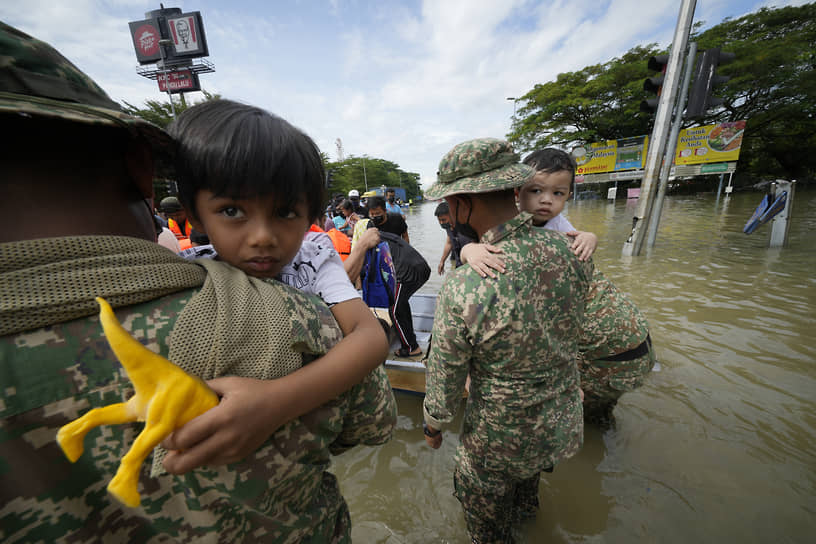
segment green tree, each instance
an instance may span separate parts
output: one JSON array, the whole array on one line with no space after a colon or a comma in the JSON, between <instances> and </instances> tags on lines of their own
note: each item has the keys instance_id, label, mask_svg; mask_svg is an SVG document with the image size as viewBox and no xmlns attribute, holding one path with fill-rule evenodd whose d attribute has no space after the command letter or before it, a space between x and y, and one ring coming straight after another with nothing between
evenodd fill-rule
<instances>
[{"instance_id":1,"label":"green tree","mask_svg":"<svg viewBox=\"0 0 816 544\"><path fill-rule=\"evenodd\" d=\"M728 82L715 88L714 94L725 100L723 106L709 111L706 118L685 122L684 127L744 119L748 121L743 140L738 173L755 178L775 176L797 179L812 177L816 171L816 55L813 45L816 41L816 3L801 6L776 9L765 8L736 19L729 19L691 37L698 45L698 52L714 47L737 54L735 61L718 68L718 74L732 76ZM651 55L664 52L653 45L633 47L622 57L575 72L559 74L555 81L538 84L521 98L508 138L524 151L549 146L568 148L574 145L650 133L653 115L639 112L639 102L648 96L642 88L642 82L649 74L645 61Z\"/></svg>"},{"instance_id":2,"label":"green tree","mask_svg":"<svg viewBox=\"0 0 816 544\"><path fill-rule=\"evenodd\" d=\"M329 184L328 191L329 195L340 194L347 195L350 190L355 189L362 194L366 189L373 190L382 186L391 187L403 187L406 191L406 195L409 199L415 198L421 194L419 186L419 174L411 172L404 172L396 163L383 159L378 158L349 156L346 160L335 162L327 162L326 167L329 177Z\"/></svg>"},{"instance_id":3,"label":"green tree","mask_svg":"<svg viewBox=\"0 0 816 544\"><path fill-rule=\"evenodd\" d=\"M715 88L715 94L725 100L722 107L711 111L699 124L747 119L740 157L740 168L755 177L779 176L789 179L801 179L812 177L816 171L816 64L816 2L801 6L776 9L763 8L753 13L734 20L728 19L694 37L701 50L716 47L737 54L734 61L719 68L717 73L732 77L728 82Z\"/></svg>"},{"instance_id":4,"label":"green tree","mask_svg":"<svg viewBox=\"0 0 816 544\"><path fill-rule=\"evenodd\" d=\"M648 134L652 116L639 111L640 101L648 96L642 88L642 81L650 75L644 58L660 53L655 44L647 46L637 46L619 58L614 58L606 63L589 66L579 71L559 74L555 81L539 84L519 99L521 105L517 110L508 138L521 150L531 150L549 146L566 147L604 140Z\"/></svg>"},{"instance_id":5,"label":"green tree","mask_svg":"<svg viewBox=\"0 0 816 544\"><path fill-rule=\"evenodd\" d=\"M143 119L163 128L166 128L173 119L171 105L169 101L152 100L146 100L144 108L139 108L125 101L123 103L123 110L127 113ZM188 105L182 93L180 100L174 100L175 111L177 115L196 104L221 98L220 94L215 94L202 90L204 97L203 99Z\"/></svg>"}]
</instances>

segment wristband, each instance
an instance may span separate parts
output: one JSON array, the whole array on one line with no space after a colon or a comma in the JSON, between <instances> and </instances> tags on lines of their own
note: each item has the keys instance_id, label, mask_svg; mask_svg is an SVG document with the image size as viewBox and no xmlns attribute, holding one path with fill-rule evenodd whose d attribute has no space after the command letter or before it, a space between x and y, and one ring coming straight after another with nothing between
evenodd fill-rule
<instances>
[{"instance_id":1,"label":"wristband","mask_svg":"<svg viewBox=\"0 0 816 544\"><path fill-rule=\"evenodd\" d=\"M434 438L440 434L442 430L437 430L434 432L431 431L427 424L428 423L423 422L423 431L424 435L430 437L430 438Z\"/></svg>"}]
</instances>

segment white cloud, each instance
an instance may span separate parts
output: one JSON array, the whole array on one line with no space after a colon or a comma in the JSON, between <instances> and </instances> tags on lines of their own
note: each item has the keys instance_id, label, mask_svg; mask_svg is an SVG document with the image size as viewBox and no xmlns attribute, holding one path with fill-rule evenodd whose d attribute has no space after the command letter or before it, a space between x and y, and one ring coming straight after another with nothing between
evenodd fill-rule
<instances>
[{"instance_id":1,"label":"white cloud","mask_svg":"<svg viewBox=\"0 0 816 544\"><path fill-rule=\"evenodd\" d=\"M200 76L205 89L273 111L307 131L330 157L336 156L335 139L341 137L347 154L381 157L400 164L405 170L419 172L426 187L433 182L438 161L453 145L470 137L503 136L509 130L513 104L505 98L523 95L537 83L553 80L558 73L575 70L619 56L635 45L657 42L664 47L671 41L679 6L674 0L606 0L501 0L427 0L422 3L355 1L299 2L292 4L201 1L172 3L184 10L201 10L216 73ZM52 44L105 88L113 99L140 105L147 99L163 99L154 82L139 76L126 22L139 19L158 4L147 0L77 0L70 2L6 0L0 4L0 19ZM749 2L738 0L713 0L698 4L696 19L716 25L725 15L740 16L760 5L783 2Z\"/></svg>"}]
</instances>

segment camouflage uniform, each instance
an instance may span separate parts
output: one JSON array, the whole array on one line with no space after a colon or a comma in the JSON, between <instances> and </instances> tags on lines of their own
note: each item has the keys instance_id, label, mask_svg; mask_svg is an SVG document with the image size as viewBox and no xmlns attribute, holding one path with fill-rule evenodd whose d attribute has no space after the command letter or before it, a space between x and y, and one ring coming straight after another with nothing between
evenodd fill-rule
<instances>
[{"instance_id":1,"label":"camouflage uniform","mask_svg":"<svg viewBox=\"0 0 816 544\"><path fill-rule=\"evenodd\" d=\"M395 419L395 404L384 372L381 368L341 397L281 427L256 453L230 466L201 468L182 476L149 476L150 463L144 463L140 480L143 492L141 507L132 509L119 505L105 489L142 424L105 426L92 431L85 439L85 453L74 465L67 460L55 441L56 430L90 408L123 401L133 394L129 380L111 352L96 315L0 338L0 386L3 396L0 413L0 542L159 542L163 541L228 542L253 541L276 542L342 542L350 540L349 513L334 476L327 472L331 452L338 453L358 443L377 444L389 439ZM177 318L194 291L188 290L138 305L117 309L117 317L151 349L167 357L168 337ZM290 296L293 315L312 305L314 317L331 315L315 299L280 285ZM317 322L294 323L300 331L314 331L323 326Z\"/></svg>"},{"instance_id":2,"label":"camouflage uniform","mask_svg":"<svg viewBox=\"0 0 816 544\"><path fill-rule=\"evenodd\" d=\"M585 420L603 425L611 423L611 414L618 399L623 393L640 387L655 363L655 356L652 348L647 320L633 302L598 271L595 271L586 306L586 317L579 340L579 352L578 364L581 376L581 386L585 394L584 403Z\"/></svg>"},{"instance_id":3,"label":"camouflage uniform","mask_svg":"<svg viewBox=\"0 0 816 544\"><path fill-rule=\"evenodd\" d=\"M582 322L592 265L578 261L569 250L569 241L564 234L534 230L531 215L522 212L518 217L487 232L480 241L496 245L504 252L506 272L494 280L481 278L471 267L460 267L449 275L439 294L427 374L425 420L436 429L454 418L468 373L472 376L460 445L456 453L456 495L462 503L471 535L493 534L496 541L505 538L510 524L525 514L535 513L539 472L576 453L582 444L583 430L576 364L577 334ZM527 497L522 505L513 500L516 494Z\"/></svg>"},{"instance_id":4,"label":"camouflage uniform","mask_svg":"<svg viewBox=\"0 0 816 544\"><path fill-rule=\"evenodd\" d=\"M512 527L519 519L537 514L539 473L577 452L583 441L583 424L576 359L577 334L583 319L593 264L579 261L569 248L570 241L564 234L533 228L531 214L523 213L486 231L480 242L496 245L503 251L506 272L495 279L484 279L470 267L460 267L448 275L438 297L426 382L424 421L436 430L453 420L468 373L471 380L454 477L455 494L463 506L468 530L474 542L506 542L512 539ZM534 174L534 169L521 163L508 142L487 138L458 143L440 162L437 183L425 192L430 199L454 195L503 191L524 185ZM506 205L507 193L500 193L495 202Z\"/></svg>"},{"instance_id":5,"label":"camouflage uniform","mask_svg":"<svg viewBox=\"0 0 816 544\"><path fill-rule=\"evenodd\" d=\"M109 267L110 256L96 250L88 241L118 237L77 237L56 240L80 255L77 260L91 270L78 280L49 281L42 267L63 264L61 259L34 253L21 257L18 249L24 242L0 243L0 273L3 283L3 302L0 306L0 452L0 542L344 542L350 539L349 513L335 479L327 470L330 456L358 443L375 444L389 439L396 420L395 403L384 371L380 368L340 397L282 426L255 453L232 465L200 468L182 476L150 476L150 462L142 464L140 479L143 500L138 508L123 507L105 490L123 456L143 427L140 423L102 426L85 436L85 452L74 465L68 461L55 441L57 429L92 408L125 401L134 391L103 335L92 296L66 302L65 291L98 286L101 267ZM125 114L95 83L50 46L0 22L0 119L19 115L123 130L150 145L158 166L170 167L173 145L168 135L156 126ZM144 240L135 241L158 249L130 252L125 266L107 271L105 277L114 279L101 294L114 304L119 321L151 350L168 357L172 330L205 275L201 269ZM337 341L341 333L328 308L317 300L283 285L268 285L288 310L284 327L292 336L283 336L275 342L300 341L300 346L323 345L327 329ZM160 263L165 276L178 278L172 285L157 280ZM191 282L185 272L192 265L202 278ZM151 180L138 187L146 198L152 195ZM246 341L267 345L269 338L261 334ZM207 330L197 345L208 347Z\"/></svg>"}]
</instances>

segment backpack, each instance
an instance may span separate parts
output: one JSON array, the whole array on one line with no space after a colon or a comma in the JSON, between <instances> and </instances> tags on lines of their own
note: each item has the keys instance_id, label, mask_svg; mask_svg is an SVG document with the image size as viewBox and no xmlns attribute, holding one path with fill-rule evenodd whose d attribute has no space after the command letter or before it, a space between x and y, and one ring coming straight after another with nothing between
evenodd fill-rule
<instances>
[{"instance_id":1,"label":"backpack","mask_svg":"<svg viewBox=\"0 0 816 544\"><path fill-rule=\"evenodd\" d=\"M388 243L383 241L373 248L367 250L362 271L362 282L363 300L370 307L388 308L393 304L396 285L396 274Z\"/></svg>"}]
</instances>

